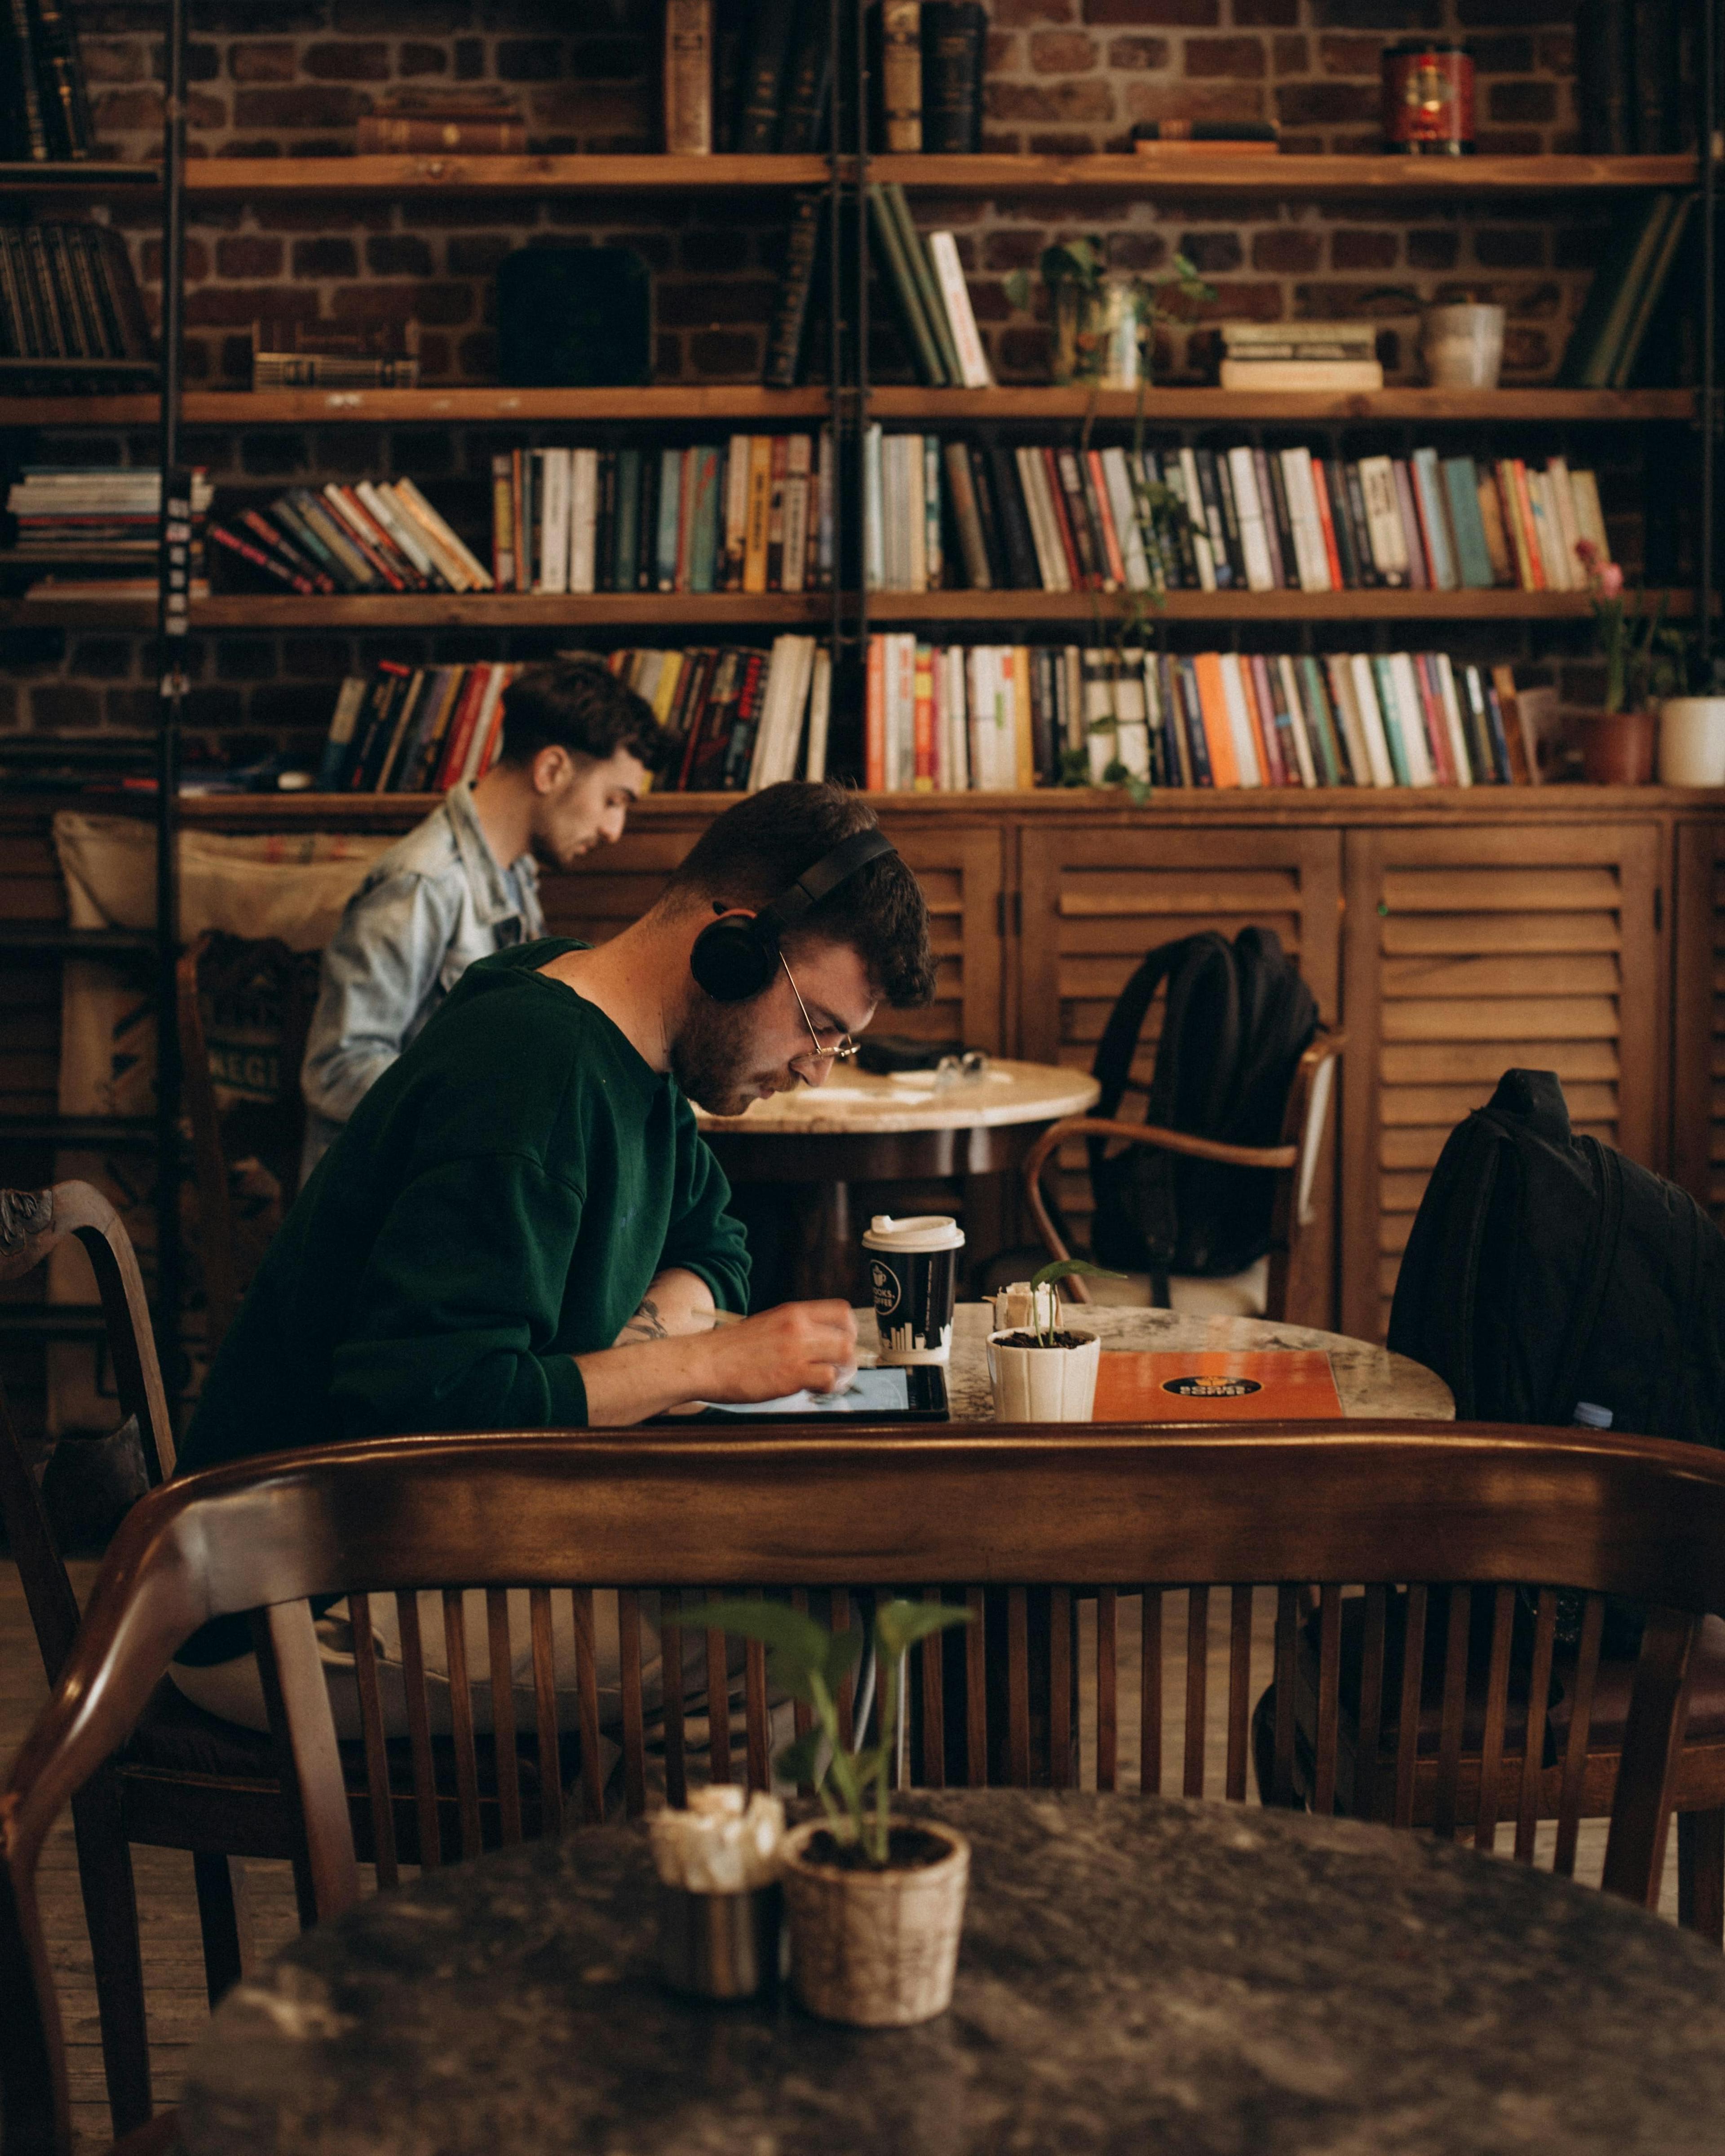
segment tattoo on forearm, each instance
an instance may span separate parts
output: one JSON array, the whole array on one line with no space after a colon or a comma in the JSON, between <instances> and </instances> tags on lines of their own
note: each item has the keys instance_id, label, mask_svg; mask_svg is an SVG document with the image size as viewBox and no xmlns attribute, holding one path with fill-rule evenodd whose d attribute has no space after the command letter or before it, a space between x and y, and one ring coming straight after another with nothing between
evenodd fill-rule
<instances>
[{"instance_id":1,"label":"tattoo on forearm","mask_svg":"<svg viewBox=\"0 0 1725 2156\"><path fill-rule=\"evenodd\" d=\"M655 1301L650 1296L644 1299L637 1311L624 1327L621 1338L624 1342L667 1339L670 1336L661 1318Z\"/></svg>"}]
</instances>

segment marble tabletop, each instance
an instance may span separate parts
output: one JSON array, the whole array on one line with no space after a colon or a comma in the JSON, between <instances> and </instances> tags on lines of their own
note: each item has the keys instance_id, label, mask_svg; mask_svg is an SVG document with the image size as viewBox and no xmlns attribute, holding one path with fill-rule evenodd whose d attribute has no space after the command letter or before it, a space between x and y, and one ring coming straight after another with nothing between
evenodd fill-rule
<instances>
[{"instance_id":1,"label":"marble tabletop","mask_svg":"<svg viewBox=\"0 0 1725 2156\"><path fill-rule=\"evenodd\" d=\"M178 2121L191 2156L1694 2156L1725 2150L1725 1957L1624 1901L1418 1834L1216 1803L1005 1790L945 1793L904 1801L957 1825L973 1841L972 1881L952 2008L911 2030L852 2030L814 2021L783 1998L717 2007L669 1994L654 1975L655 1882L641 1829L588 1829L429 1875L291 1943L264 1972L232 1991L193 2046Z\"/></svg>"},{"instance_id":2,"label":"marble tabletop","mask_svg":"<svg viewBox=\"0 0 1725 2156\"><path fill-rule=\"evenodd\" d=\"M819 1087L803 1087L753 1102L741 1117L721 1118L697 1110L698 1125L707 1136L793 1133L809 1135L877 1134L1002 1127L1034 1122L1045 1122L1086 1112L1098 1099L1101 1087L1088 1073L1027 1062L993 1060L980 1075L937 1082L931 1071L877 1076L852 1065L841 1066Z\"/></svg>"},{"instance_id":3,"label":"marble tabletop","mask_svg":"<svg viewBox=\"0 0 1725 2156\"><path fill-rule=\"evenodd\" d=\"M1422 1365L1371 1343L1311 1328L1235 1317L1203 1317L1156 1309L1093 1305L1086 1308L1067 1305L1069 1323L1100 1334L1105 1354L1111 1348L1172 1352L1301 1349L1328 1353L1343 1416L1454 1419L1453 1398L1441 1379ZM987 1368L985 1342L993 1325L990 1306L979 1302L957 1305L946 1383L953 1420L993 1420L993 1404ZM878 1337L872 1308L855 1312L865 1360L873 1360Z\"/></svg>"}]
</instances>

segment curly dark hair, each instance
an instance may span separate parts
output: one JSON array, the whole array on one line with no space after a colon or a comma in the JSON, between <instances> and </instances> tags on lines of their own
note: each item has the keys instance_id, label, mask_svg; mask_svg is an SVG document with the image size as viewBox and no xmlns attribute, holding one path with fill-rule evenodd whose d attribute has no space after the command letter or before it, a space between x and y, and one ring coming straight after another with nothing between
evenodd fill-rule
<instances>
[{"instance_id":1,"label":"curly dark hair","mask_svg":"<svg viewBox=\"0 0 1725 2156\"><path fill-rule=\"evenodd\" d=\"M847 838L876 825L877 819L862 795L835 783L785 781L748 797L712 822L684 860L667 886L665 903L704 906L716 900L739 907L765 906ZM895 1009L916 1008L932 1001L936 983L927 905L915 876L900 855L891 854L870 861L805 915L786 941L788 950L813 939L844 943L860 953L876 991Z\"/></svg>"},{"instance_id":2,"label":"curly dark hair","mask_svg":"<svg viewBox=\"0 0 1725 2156\"><path fill-rule=\"evenodd\" d=\"M546 747L560 747L574 755L603 762L624 748L650 770L659 767L669 742L649 704L596 656L580 655L527 666L511 681L504 694L501 760L519 767L527 764Z\"/></svg>"}]
</instances>

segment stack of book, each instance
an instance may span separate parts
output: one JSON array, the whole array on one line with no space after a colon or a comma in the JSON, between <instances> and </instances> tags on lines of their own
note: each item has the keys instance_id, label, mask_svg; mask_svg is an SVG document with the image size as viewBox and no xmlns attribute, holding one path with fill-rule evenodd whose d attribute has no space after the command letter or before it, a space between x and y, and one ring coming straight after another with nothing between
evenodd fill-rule
<instances>
[{"instance_id":1,"label":"stack of book","mask_svg":"<svg viewBox=\"0 0 1725 2156\"><path fill-rule=\"evenodd\" d=\"M472 155L521 153L527 148L524 118L517 100L499 85L400 85L376 95L372 113L357 121L356 149L358 154L392 152L421 153L444 151Z\"/></svg>"},{"instance_id":2,"label":"stack of book","mask_svg":"<svg viewBox=\"0 0 1725 2156\"><path fill-rule=\"evenodd\" d=\"M46 222L0 228L0 357L13 360L88 360L132 362L144 372L154 366L152 341L123 238L110 225Z\"/></svg>"},{"instance_id":3,"label":"stack of book","mask_svg":"<svg viewBox=\"0 0 1725 2156\"><path fill-rule=\"evenodd\" d=\"M1568 338L1557 380L1564 388L1629 388L1643 352L1657 304L1669 281L1696 197L1692 193L1660 193L1634 203L1620 213L1606 242L1580 313Z\"/></svg>"},{"instance_id":4,"label":"stack of book","mask_svg":"<svg viewBox=\"0 0 1725 2156\"><path fill-rule=\"evenodd\" d=\"M493 572L498 589L521 592L798 592L830 585L833 565L833 466L829 434L732 435L726 442L684 448L557 449L500 453L493 459Z\"/></svg>"},{"instance_id":5,"label":"stack of book","mask_svg":"<svg viewBox=\"0 0 1725 2156\"><path fill-rule=\"evenodd\" d=\"M158 470L26 465L8 490L7 509L14 523L14 543L3 559L21 565L63 564L93 573L85 578L49 578L31 587L26 597L44 599L90 595L111 598L154 597L160 534L161 480ZM206 471L201 466L192 474L192 595L205 597L203 537L212 491Z\"/></svg>"},{"instance_id":6,"label":"stack of book","mask_svg":"<svg viewBox=\"0 0 1725 2156\"><path fill-rule=\"evenodd\" d=\"M993 380L978 331L953 234L940 230L923 237L916 228L901 186L870 184L868 192L871 227L876 249L894 292L920 376L926 387L993 387Z\"/></svg>"},{"instance_id":7,"label":"stack of book","mask_svg":"<svg viewBox=\"0 0 1725 2156\"><path fill-rule=\"evenodd\" d=\"M495 662L424 669L383 661L368 675L350 675L342 681L317 773L316 788L324 792L407 793L442 792L459 780L477 778L495 762L501 733L502 692L519 667Z\"/></svg>"},{"instance_id":8,"label":"stack of book","mask_svg":"<svg viewBox=\"0 0 1725 2156\"><path fill-rule=\"evenodd\" d=\"M871 116L874 148L894 152L964 153L979 151L987 11L977 0L875 0L870 16L871 79L875 100Z\"/></svg>"},{"instance_id":9,"label":"stack of book","mask_svg":"<svg viewBox=\"0 0 1725 2156\"><path fill-rule=\"evenodd\" d=\"M865 721L865 783L870 790L1008 790L1132 776L1163 786L1217 788L1464 785L1532 782L1539 777L1537 737L1552 690L1517 691L1511 668L1455 665L1444 652L1284 656L1209 652L1177 657L1137 649L929 644L908 634L883 634L869 639Z\"/></svg>"},{"instance_id":10,"label":"stack of book","mask_svg":"<svg viewBox=\"0 0 1725 2156\"><path fill-rule=\"evenodd\" d=\"M1700 110L1695 88L1705 74L1702 47L1707 8L1687 0L1580 0L1576 11L1576 101L1585 150L1599 155L1667 154L1695 148Z\"/></svg>"},{"instance_id":11,"label":"stack of book","mask_svg":"<svg viewBox=\"0 0 1725 2156\"><path fill-rule=\"evenodd\" d=\"M1219 384L1224 389L1243 391L1375 391L1384 387L1383 368L1376 356L1374 325L1368 321L1298 321L1278 322L1231 321L1221 324L1222 352Z\"/></svg>"},{"instance_id":12,"label":"stack of book","mask_svg":"<svg viewBox=\"0 0 1725 2156\"><path fill-rule=\"evenodd\" d=\"M491 575L408 478L395 481L293 489L260 509L245 508L209 526L209 535L230 558L301 594L490 591Z\"/></svg>"},{"instance_id":13,"label":"stack of book","mask_svg":"<svg viewBox=\"0 0 1725 2156\"><path fill-rule=\"evenodd\" d=\"M1610 558L1595 477L1553 457L1542 471L1513 458L1490 463L1420 448L1411 458L1322 459L1304 448L1152 450L1026 445L885 434L876 426L865 436L865 573L871 589L922 591L950 585L977 589L1298 589L1314 593L1353 588L1583 590L1588 583L1574 547L1584 537Z\"/></svg>"},{"instance_id":14,"label":"stack of book","mask_svg":"<svg viewBox=\"0 0 1725 2156\"><path fill-rule=\"evenodd\" d=\"M418 386L418 324L311 321L270 320L254 322L252 331L252 388L255 393L311 388L347 389L370 388L411 388Z\"/></svg>"},{"instance_id":15,"label":"stack of book","mask_svg":"<svg viewBox=\"0 0 1725 2156\"><path fill-rule=\"evenodd\" d=\"M682 650L627 649L613 654L608 664L651 704L670 737L670 751L656 784L662 788L689 792L750 791L791 778L823 778L825 772L831 679L829 651L810 635L782 634L768 650L738 647L695 647Z\"/></svg>"},{"instance_id":16,"label":"stack of book","mask_svg":"<svg viewBox=\"0 0 1725 2156\"><path fill-rule=\"evenodd\" d=\"M76 36L63 0L10 0L10 27L0 45L0 159L10 162L44 162L90 157L93 136Z\"/></svg>"},{"instance_id":17,"label":"stack of book","mask_svg":"<svg viewBox=\"0 0 1725 2156\"><path fill-rule=\"evenodd\" d=\"M758 0L758 3L732 9L719 54L721 77L715 99L709 63L705 81L697 74L693 58L699 46L713 50L713 0L673 0L678 43L693 90L685 99L681 136L668 105L667 148L715 147L742 154L806 154L822 147L827 131L831 74L829 0ZM689 101L697 109L705 91L708 141L699 145L687 135ZM667 70L668 99L674 85Z\"/></svg>"}]
</instances>

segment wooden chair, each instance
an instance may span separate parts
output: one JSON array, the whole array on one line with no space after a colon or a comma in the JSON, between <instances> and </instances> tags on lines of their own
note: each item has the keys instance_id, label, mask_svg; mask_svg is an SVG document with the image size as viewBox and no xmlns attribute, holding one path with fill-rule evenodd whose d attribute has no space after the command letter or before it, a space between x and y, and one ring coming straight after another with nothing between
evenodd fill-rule
<instances>
[{"instance_id":1,"label":"wooden chair","mask_svg":"<svg viewBox=\"0 0 1725 2156\"><path fill-rule=\"evenodd\" d=\"M132 1844L192 1851L208 1995L213 2004L242 1975L249 1949L242 1858L297 1861L300 1848L270 1738L204 1713L162 1676L113 1760L89 1779L73 1806L80 1879L91 1943L106 2076L116 2133L141 2126L152 2109L138 1917L130 1851ZM136 1255L114 1209L91 1185L71 1182L38 1192L0 1191L0 1279L17 1278L43 1262L63 1239L75 1235L90 1256L100 1292L122 1419L136 1430L151 1482L172 1475L175 1449ZM50 1685L60 1680L80 1625L80 1606L33 1471L0 1389L0 1519L18 1569ZM440 1740L432 1747L437 1789L434 1805L419 1806L407 1784L404 1745L386 1748L400 1793L391 1824L397 1841L417 1859L421 1831L435 1835L440 1850L458 1847L461 1832L450 1746ZM363 1815L356 1823L361 1846L369 1853L373 1831L363 1760L352 1747L346 1767ZM544 1816L536 1747L519 1768L526 1784L523 1815L528 1831L540 1831ZM490 1774L482 1794L483 1834L494 1844L503 1833L498 1797ZM309 1881L300 1879L301 1917L311 1914Z\"/></svg>"},{"instance_id":2,"label":"wooden chair","mask_svg":"<svg viewBox=\"0 0 1725 2156\"><path fill-rule=\"evenodd\" d=\"M624 1791L631 1812L644 1805L644 1591L657 1585L663 1653L679 1666L688 1594L832 1591L835 1620L880 1589L1006 1599L1007 1778L1027 1782L1038 1725L1051 1732L1052 1780L1067 1784L1080 1640L1076 1598L1094 1599L1096 1782L1119 1785L1120 1597L1140 1597L1141 1788L1160 1787L1163 1590L1188 1589L1189 1639L1206 1641L1210 1582L1230 1589L1224 1794L1245 1796L1255 1581L1274 1598L1279 1695L1271 1743L1278 1774L1293 1759L1292 1672L1301 1597L1315 1582L1322 1624L1314 1804L1328 1811L1337 1799L1340 1619L1346 1584L1366 1584L1367 1712L1383 1717L1385 1599L1392 1585L1429 1591L1437 1553L1444 1581L1485 1584L1504 1641L1519 1579L1638 1596L1651 1604L1613 1797L1604 1885L1645 1905L1656 1901L1694 1645L1706 1614L1725 1612L1725 1459L1658 1441L1601 1442L1590 1433L1351 1423L1337 1428L1125 1429L1060 1436L1029 1425L957 1438L899 1430L526 1435L384 1440L234 1464L154 1491L132 1511L110 1548L73 1653L0 1794L0 2083L8 2156L68 2147L64 2051L35 1897L36 1861L56 1813L129 1734L177 1645L211 1617L249 1610L319 1917L352 1907L359 1892L355 1841L309 1598L347 1594L357 1640L369 1637L372 1595L398 1594L415 1720L414 1777L430 1788L416 1593L440 1586L451 1673L466 1669L462 1589L485 1591L493 1716L512 1698L508 1589L528 1588L536 1717L545 1746L557 1732L553 1598L570 1597L586 1811L600 1809L594 1590L618 1589ZM961 1646L969 1781L983 1779L989 1739L982 1628L970 1625ZM1496 1633L1483 1778L1491 1792L1528 1783L1502 1742L1508 1654ZM763 1657L749 1650L740 1770L757 1787L768 1779L768 1702ZM916 1660L924 1704L922 1779L943 1779L942 1656L932 1638ZM1208 1662L1188 1656L1184 1792L1204 1794ZM464 1853L481 1845L471 1717L454 1717ZM358 1657L379 1845L389 1833L375 1676ZM1403 1715L1391 1822L1412 1819L1414 1717ZM1046 1603L1050 1653L1039 1680L1027 1648L1031 1598ZM667 1697L666 1753L671 1801L682 1801L681 1726ZM1455 1748L1439 1760L1440 1817L1455 1815ZM717 1779L734 1776L721 1717L711 1759ZM725 1642L711 1635L707 1666L723 1682ZM1545 1594L1538 1629L1548 1652L1554 1598Z\"/></svg>"},{"instance_id":3,"label":"wooden chair","mask_svg":"<svg viewBox=\"0 0 1725 2156\"><path fill-rule=\"evenodd\" d=\"M275 1200L267 1203L253 1261L297 1192L305 1117L299 1074L316 991L316 956L295 952L276 939L250 941L206 932L182 953L177 968L177 1009L184 1099L191 1127L199 1224L199 1253L205 1291L207 1352L212 1358L237 1312L250 1272L236 1219L231 1172L243 1158L258 1160L275 1187ZM205 999L231 1002L250 990L281 1012L280 1045L249 1078L248 1097L224 1111L219 1108L204 1016Z\"/></svg>"},{"instance_id":4,"label":"wooden chair","mask_svg":"<svg viewBox=\"0 0 1725 2156\"><path fill-rule=\"evenodd\" d=\"M1271 1240L1260 1287L1255 1268L1228 1281L1184 1283L1176 1276L1174 1289L1209 1290L1218 1310L1286 1322L1315 1305L1321 1323L1328 1283L1301 1280L1302 1233L1316 1216L1316 1173L1332 1121L1337 1067L1346 1044L1342 1034L1321 1029L1296 1066L1283 1119L1281 1142L1274 1147L1233 1147L1175 1130L1088 1116L1065 1118L1054 1124L1035 1142L1024 1162L1023 1174L1029 1209L1046 1249L1057 1260L1073 1255L1055 1224L1041 1186L1045 1164L1070 1140L1088 1138L1116 1140L1226 1164L1270 1172L1276 1177L1271 1213ZM1063 1291L1083 1304L1092 1301L1092 1291L1081 1275L1063 1283Z\"/></svg>"}]
</instances>

